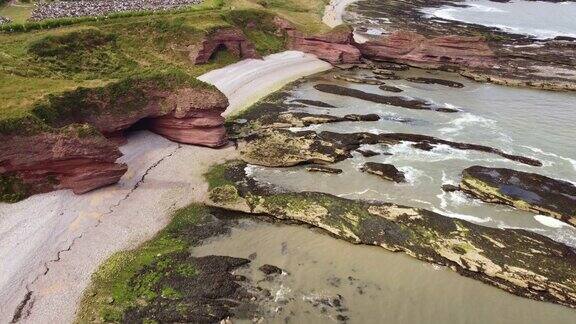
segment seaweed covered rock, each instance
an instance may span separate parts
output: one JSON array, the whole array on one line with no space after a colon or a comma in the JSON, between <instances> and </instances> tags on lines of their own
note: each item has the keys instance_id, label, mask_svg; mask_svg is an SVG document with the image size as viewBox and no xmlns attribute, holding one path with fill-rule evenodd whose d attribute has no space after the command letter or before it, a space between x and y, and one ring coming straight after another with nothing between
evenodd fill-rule
<instances>
[{"instance_id":1,"label":"seaweed covered rock","mask_svg":"<svg viewBox=\"0 0 576 324\"><path fill-rule=\"evenodd\" d=\"M324 164L337 162L345 159L350 156L349 152L338 146L318 138L313 132L308 132L295 137L292 132L285 130L266 130L262 132L251 136L245 146L241 149L242 159L246 162L270 167L291 166L308 163Z\"/></svg>"},{"instance_id":2,"label":"seaweed covered rock","mask_svg":"<svg viewBox=\"0 0 576 324\"><path fill-rule=\"evenodd\" d=\"M398 183L406 182L406 179L404 173L396 168L394 165L390 164L379 163L373 162L367 162L361 167L361 171L376 175L385 180L392 181Z\"/></svg>"},{"instance_id":3,"label":"seaweed covered rock","mask_svg":"<svg viewBox=\"0 0 576 324\"><path fill-rule=\"evenodd\" d=\"M542 175L501 168L494 168L478 166L474 166L464 170L460 186L462 190L484 201L509 205L524 210L553 217L576 226L576 186L569 182L550 178Z\"/></svg>"},{"instance_id":4,"label":"seaweed covered rock","mask_svg":"<svg viewBox=\"0 0 576 324\"><path fill-rule=\"evenodd\" d=\"M379 246L394 252L403 252L420 260L448 267L462 275L475 279L520 296L537 300L547 301L576 308L576 275L573 270L576 265L576 252L571 248L546 237L526 230L490 228L471 223L464 220L448 217L423 209L385 203L350 200L323 193L311 192L287 192L276 189L263 188L246 174L244 163L230 163L224 166L227 170L219 173L220 179L208 178L211 183L219 182L236 188L237 195L226 201L219 200L210 193L210 204L222 208L269 216L283 220L303 222L323 229L337 237L351 242ZM212 192L220 188L212 186Z\"/></svg>"},{"instance_id":5,"label":"seaweed covered rock","mask_svg":"<svg viewBox=\"0 0 576 324\"><path fill-rule=\"evenodd\" d=\"M449 141L425 135L400 133L385 133L381 134L365 133L338 133L326 131L322 132L308 131L292 132L285 129L279 129L263 128L244 138L245 142L241 151L243 160L249 163L271 167L290 166L313 163L324 164L334 163L352 157L352 151L359 149L362 145L369 144L395 145L404 142L411 142L428 146L441 144L462 150L471 150L499 155L510 160L530 165L540 166L542 162L526 157L509 154L498 149L486 146L474 144Z\"/></svg>"}]
</instances>

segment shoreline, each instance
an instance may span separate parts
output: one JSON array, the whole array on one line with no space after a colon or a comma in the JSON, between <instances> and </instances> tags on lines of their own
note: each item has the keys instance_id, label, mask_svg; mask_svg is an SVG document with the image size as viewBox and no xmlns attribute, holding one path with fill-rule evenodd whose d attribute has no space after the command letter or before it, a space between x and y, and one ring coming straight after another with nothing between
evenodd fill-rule
<instances>
[{"instance_id":1,"label":"shoreline","mask_svg":"<svg viewBox=\"0 0 576 324\"><path fill-rule=\"evenodd\" d=\"M325 8L324 14L322 18L323 23L327 25L332 28L334 28L344 23L343 16L348 6L361 0L331 0L329 4ZM370 40L365 37L354 32L353 34L354 40L358 43L364 43Z\"/></svg>"},{"instance_id":2,"label":"shoreline","mask_svg":"<svg viewBox=\"0 0 576 324\"><path fill-rule=\"evenodd\" d=\"M0 255L3 260L10 260L0 271L0 302L3 306L0 312L1 322L10 322L18 308L22 313L21 322L72 322L85 288L90 284L92 274L100 264L117 251L132 249L151 238L169 223L173 211L195 202L204 202L208 187L202 175L212 164L235 158L237 153L233 146L217 149L176 144L146 130L130 134L128 143L120 148L125 155L120 160L128 164L129 170L118 184L77 196L67 189L33 196L16 204L1 204L0 229L2 233ZM293 51L270 55L261 60L246 60L208 73L198 78L222 89L231 103L224 116L236 113L265 96L302 77L330 69L331 65L311 55ZM21 252L16 259L10 251L17 245ZM38 210L46 211L38 216Z\"/></svg>"}]
</instances>

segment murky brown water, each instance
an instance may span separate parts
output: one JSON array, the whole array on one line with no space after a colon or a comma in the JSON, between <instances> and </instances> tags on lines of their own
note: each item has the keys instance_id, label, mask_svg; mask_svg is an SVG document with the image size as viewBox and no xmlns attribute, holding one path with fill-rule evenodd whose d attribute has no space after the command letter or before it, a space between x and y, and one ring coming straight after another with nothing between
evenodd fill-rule
<instances>
[{"instance_id":1,"label":"murky brown water","mask_svg":"<svg viewBox=\"0 0 576 324\"><path fill-rule=\"evenodd\" d=\"M418 261L406 255L393 253L377 247L354 245L302 226L273 224L246 220L232 230L231 235L211 239L193 250L193 255L202 256L215 254L247 258L255 253L255 258L250 267L237 271L256 282L263 279L258 285L270 290L275 301L265 306L268 311L263 323L338 323L337 315L348 317L348 323L571 323L576 323L576 311L568 308L547 303L534 301L512 295L468 278L463 277L450 270ZM271 281L264 280L264 276L257 268L264 264L276 265L288 272ZM340 299L342 311L337 311L337 307L322 304L322 300L332 300Z\"/></svg>"}]
</instances>

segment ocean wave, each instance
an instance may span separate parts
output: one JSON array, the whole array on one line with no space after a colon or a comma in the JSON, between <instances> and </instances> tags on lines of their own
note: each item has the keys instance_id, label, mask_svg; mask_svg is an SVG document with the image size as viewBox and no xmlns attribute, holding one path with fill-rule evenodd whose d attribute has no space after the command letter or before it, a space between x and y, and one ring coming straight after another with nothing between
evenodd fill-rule
<instances>
[{"instance_id":1,"label":"ocean wave","mask_svg":"<svg viewBox=\"0 0 576 324\"><path fill-rule=\"evenodd\" d=\"M476 223L484 223L492 221L491 217L483 218L479 217L470 215L462 214L436 208L432 208L433 213L434 212L450 218L455 218L464 220Z\"/></svg>"},{"instance_id":2,"label":"ocean wave","mask_svg":"<svg viewBox=\"0 0 576 324\"><path fill-rule=\"evenodd\" d=\"M470 113L466 113L446 124L450 125L448 127L440 128L439 131L444 134L452 133L456 133L461 131L468 127L475 127L473 128L482 127L487 128L493 130L496 128L497 121L483 117Z\"/></svg>"},{"instance_id":3,"label":"ocean wave","mask_svg":"<svg viewBox=\"0 0 576 324\"><path fill-rule=\"evenodd\" d=\"M566 227L570 226L570 225L550 216L540 215L535 215L534 218L535 220L545 226L553 228L559 228Z\"/></svg>"},{"instance_id":4,"label":"ocean wave","mask_svg":"<svg viewBox=\"0 0 576 324\"><path fill-rule=\"evenodd\" d=\"M562 156L556 154L551 152L546 152L538 148L524 145L522 147L526 148L534 152L545 156L552 157L569 162L572 166L572 167L576 172L576 160Z\"/></svg>"}]
</instances>

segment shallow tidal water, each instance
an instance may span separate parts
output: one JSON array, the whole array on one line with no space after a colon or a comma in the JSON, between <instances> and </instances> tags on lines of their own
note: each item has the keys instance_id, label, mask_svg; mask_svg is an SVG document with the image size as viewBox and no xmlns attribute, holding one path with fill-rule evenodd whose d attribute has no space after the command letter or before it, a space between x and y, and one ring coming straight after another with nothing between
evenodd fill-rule
<instances>
[{"instance_id":1,"label":"shallow tidal water","mask_svg":"<svg viewBox=\"0 0 576 324\"><path fill-rule=\"evenodd\" d=\"M510 33L525 34L541 39L553 38L559 36L576 37L575 23L576 9L576 3L567 1L558 3L553 3L538 1L515 0L507 3L500 3L487 0L467 0L463 4L467 6L463 8L447 6L439 8L424 9L423 11L429 17L433 17L483 25L491 27L495 27Z\"/></svg>"},{"instance_id":2,"label":"shallow tidal water","mask_svg":"<svg viewBox=\"0 0 576 324\"><path fill-rule=\"evenodd\" d=\"M273 184L294 191L318 191L352 199L372 199L423 208L490 227L528 229L576 248L576 229L552 218L521 211L502 205L484 203L459 192L446 194L441 188L442 184L458 184L463 169L475 165L502 167L541 174L576 183L576 93L550 92L478 83L450 73L413 69L397 73L403 77L431 77L461 82L465 87L460 89L436 85L412 83L405 80L387 80L385 84L403 89L399 94L386 92L373 85L360 84L334 79L334 75L374 77L370 70L341 71L335 70L305 79L290 88L286 103L299 99L320 100L338 108L292 108L296 111L343 116L347 114L379 114L382 120L375 122L347 122L293 129L347 133L358 132L388 133L393 132L424 134L448 140L491 146L509 153L540 159L544 166L535 167L508 160L493 154L459 150L440 145L428 152L411 147L411 143L403 143L389 147L380 144L362 148L391 154L366 158L355 152L354 157L331 166L344 170L342 174L309 173L304 166L286 168L248 167L247 171L260 182ZM401 253L392 253L378 247L353 245L306 226L273 224L244 219L229 235L210 239L192 251L197 256L217 254L254 259L249 267L236 271L271 291L273 300L262 307L267 311L263 323L333 323L343 319L353 323L576 323L576 310L548 303L525 299L462 276L448 269L419 261ZM498 24L485 19L508 19L509 26L540 37L535 29L543 29L529 16L551 3L517 1L502 3L483 1L467 1L476 4L472 9L451 8L452 19L489 25ZM440 107L456 108L461 111L453 114L409 109L374 103L353 98L323 93L314 89L317 83L330 83L382 95L396 95L424 99ZM365 0L357 3L345 20L367 27L369 36L383 33L387 30L386 1ZM366 161L391 163L407 174L408 183L396 184L359 171ZM269 263L284 269L287 273L267 281L257 267ZM565 22L550 10L542 20L548 29L566 34L559 26ZM477 6L484 4L507 12L508 16L492 15L495 11ZM370 4L370 17L361 16L363 4ZM339 308L329 301L339 299ZM571 5L559 4L568 12ZM571 14L570 26L576 27ZM471 10L488 12L473 14Z\"/></svg>"},{"instance_id":3,"label":"shallow tidal water","mask_svg":"<svg viewBox=\"0 0 576 324\"><path fill-rule=\"evenodd\" d=\"M375 113L383 117L378 122L351 122L328 124L297 129L345 133L360 132L388 133L392 132L424 134L455 141L492 146L510 153L536 158L543 162L543 167L535 167L508 160L493 154L460 150L441 145L428 152L414 148L407 142L389 147L382 145L363 146L363 148L392 154L366 158L355 152L353 158L332 165L345 171L340 175L307 172L305 166L289 168L272 168L249 166L249 171L256 179L296 191L320 191L351 199L372 199L428 209L450 217L459 218L487 226L506 228L523 228L543 234L569 245L576 246L576 228L548 217L518 210L504 205L484 203L460 192L446 193L440 188L445 183L459 184L462 170L473 165L508 168L540 174L576 183L576 128L576 94L533 90L478 83L450 73L412 69L398 74L404 77L431 77L462 82L465 88L451 88L443 86L412 83L404 80L386 81L387 85L397 86L405 91L398 95L428 100L439 106L460 109L459 113L442 113L433 111L415 110L374 103L353 98L323 93L312 88L317 83L332 83L383 95L396 95L379 89L373 85L357 84L335 80L333 74L347 74L363 77L371 77L373 72L366 70L355 72L332 71L300 83L291 90L292 97L320 100L338 107L323 109L308 107L294 110L337 115ZM367 161L390 163L406 173L409 183L397 184L360 171L360 167Z\"/></svg>"},{"instance_id":4,"label":"shallow tidal water","mask_svg":"<svg viewBox=\"0 0 576 324\"><path fill-rule=\"evenodd\" d=\"M575 323L576 311L565 307L518 297L469 278L465 278L450 270L419 261L400 253L390 253L378 247L356 245L348 243L304 226L274 224L244 219L229 235L214 238L193 249L194 256L225 255L254 259L247 268L239 269L234 273L246 276L263 288L269 289L272 295L272 301L263 305L265 314L263 323L339 323L338 316L345 316L347 323L523 323ZM266 280L258 268L266 263L281 267L286 272L272 280ZM339 299L340 307L331 306L321 301Z\"/></svg>"}]
</instances>

